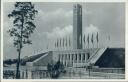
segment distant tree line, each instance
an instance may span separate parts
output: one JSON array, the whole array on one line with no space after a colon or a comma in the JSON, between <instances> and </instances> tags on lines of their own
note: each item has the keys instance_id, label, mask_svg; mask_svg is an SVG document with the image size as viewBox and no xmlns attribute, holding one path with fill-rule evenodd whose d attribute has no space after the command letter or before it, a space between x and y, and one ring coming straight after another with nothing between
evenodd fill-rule
<instances>
[{"instance_id":1,"label":"distant tree line","mask_svg":"<svg viewBox=\"0 0 128 82\"><path fill-rule=\"evenodd\" d=\"M18 59L7 59L3 61L3 65L9 65L16 64L18 61ZM23 59L19 60L21 61L20 64L20 65L24 65L22 66L26 65L26 62L28 62Z\"/></svg>"}]
</instances>

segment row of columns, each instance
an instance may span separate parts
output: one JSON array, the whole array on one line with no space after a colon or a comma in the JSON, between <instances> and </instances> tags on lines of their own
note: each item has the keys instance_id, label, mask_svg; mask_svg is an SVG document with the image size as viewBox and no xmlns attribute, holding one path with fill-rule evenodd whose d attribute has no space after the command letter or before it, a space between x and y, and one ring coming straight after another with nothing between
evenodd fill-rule
<instances>
[{"instance_id":1,"label":"row of columns","mask_svg":"<svg viewBox=\"0 0 128 82\"><path fill-rule=\"evenodd\" d=\"M48 78L49 76L47 71L37 71L39 70L35 71L29 71L25 70L27 71L22 71L21 70L20 75L22 79L35 79Z\"/></svg>"},{"instance_id":2,"label":"row of columns","mask_svg":"<svg viewBox=\"0 0 128 82\"><path fill-rule=\"evenodd\" d=\"M89 58L89 55L86 53L76 53L74 54L59 54L59 59L63 64L64 66L69 67L73 67L74 64L79 64L77 65L83 64L84 65Z\"/></svg>"},{"instance_id":3,"label":"row of columns","mask_svg":"<svg viewBox=\"0 0 128 82\"><path fill-rule=\"evenodd\" d=\"M31 71L25 70L21 71L20 72L20 76L22 79L26 78L27 79L31 78Z\"/></svg>"},{"instance_id":4,"label":"row of columns","mask_svg":"<svg viewBox=\"0 0 128 82\"><path fill-rule=\"evenodd\" d=\"M32 79L37 79L48 78L49 76L48 72L46 71L42 71L44 70L40 71L33 71L32 74Z\"/></svg>"}]
</instances>

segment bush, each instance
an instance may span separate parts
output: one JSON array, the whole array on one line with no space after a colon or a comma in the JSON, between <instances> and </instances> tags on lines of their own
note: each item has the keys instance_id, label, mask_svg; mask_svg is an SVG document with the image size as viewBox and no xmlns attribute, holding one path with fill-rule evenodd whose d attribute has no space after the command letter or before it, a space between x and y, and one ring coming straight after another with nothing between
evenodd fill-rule
<instances>
[{"instance_id":1,"label":"bush","mask_svg":"<svg viewBox=\"0 0 128 82\"><path fill-rule=\"evenodd\" d=\"M64 65L59 61L54 64L48 64L47 67L48 72L51 78L58 78L60 74L60 73L64 72Z\"/></svg>"}]
</instances>

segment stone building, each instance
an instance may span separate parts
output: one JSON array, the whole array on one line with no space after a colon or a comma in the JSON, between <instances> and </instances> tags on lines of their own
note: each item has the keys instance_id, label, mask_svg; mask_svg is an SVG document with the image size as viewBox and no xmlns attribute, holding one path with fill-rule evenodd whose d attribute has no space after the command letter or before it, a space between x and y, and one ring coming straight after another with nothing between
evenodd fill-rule
<instances>
[{"instance_id":1,"label":"stone building","mask_svg":"<svg viewBox=\"0 0 128 82\"><path fill-rule=\"evenodd\" d=\"M102 48L90 48L82 49L82 6L79 4L75 4L73 7L73 49L69 50L52 50L45 53L41 53L44 55L38 54L37 58L35 57L36 59L30 62L28 62L30 66L32 64L34 66L45 66L49 63L53 63L58 61L62 62L65 67L85 67L90 65L91 64L95 65L95 64L100 58L103 54L112 49L106 47ZM115 51L112 52L116 52L121 49L118 49ZM100 64L98 63L96 66L97 66ZM111 54L113 53L108 53Z\"/></svg>"}]
</instances>

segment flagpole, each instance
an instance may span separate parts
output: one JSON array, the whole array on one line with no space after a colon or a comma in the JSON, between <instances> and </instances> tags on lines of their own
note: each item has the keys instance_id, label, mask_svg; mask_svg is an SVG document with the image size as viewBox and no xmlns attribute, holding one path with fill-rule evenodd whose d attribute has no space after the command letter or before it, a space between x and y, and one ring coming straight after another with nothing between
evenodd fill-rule
<instances>
[{"instance_id":1,"label":"flagpole","mask_svg":"<svg viewBox=\"0 0 128 82\"><path fill-rule=\"evenodd\" d=\"M97 37L96 35L97 43L97 49L98 47L98 40L99 42L98 33L97 31Z\"/></svg>"},{"instance_id":2,"label":"flagpole","mask_svg":"<svg viewBox=\"0 0 128 82\"><path fill-rule=\"evenodd\" d=\"M93 44L93 49L94 47L94 42Z\"/></svg>"},{"instance_id":3,"label":"flagpole","mask_svg":"<svg viewBox=\"0 0 128 82\"><path fill-rule=\"evenodd\" d=\"M88 38L88 49L89 49L89 38ZM89 36L88 36L89 37Z\"/></svg>"},{"instance_id":4,"label":"flagpole","mask_svg":"<svg viewBox=\"0 0 128 82\"><path fill-rule=\"evenodd\" d=\"M97 49L98 47L98 41L97 43Z\"/></svg>"},{"instance_id":5,"label":"flagpole","mask_svg":"<svg viewBox=\"0 0 128 82\"><path fill-rule=\"evenodd\" d=\"M110 47L110 35L108 35L108 39L109 43L108 41L108 47Z\"/></svg>"},{"instance_id":6,"label":"flagpole","mask_svg":"<svg viewBox=\"0 0 128 82\"><path fill-rule=\"evenodd\" d=\"M84 49L86 49L86 46L84 41Z\"/></svg>"},{"instance_id":7,"label":"flagpole","mask_svg":"<svg viewBox=\"0 0 128 82\"><path fill-rule=\"evenodd\" d=\"M98 47L98 40L97 42L97 49Z\"/></svg>"},{"instance_id":8,"label":"flagpole","mask_svg":"<svg viewBox=\"0 0 128 82\"><path fill-rule=\"evenodd\" d=\"M92 32L91 40L92 46L92 50L94 46L93 41L93 34Z\"/></svg>"},{"instance_id":9,"label":"flagpole","mask_svg":"<svg viewBox=\"0 0 128 82\"><path fill-rule=\"evenodd\" d=\"M89 48L89 42L88 44L88 50Z\"/></svg>"}]
</instances>

